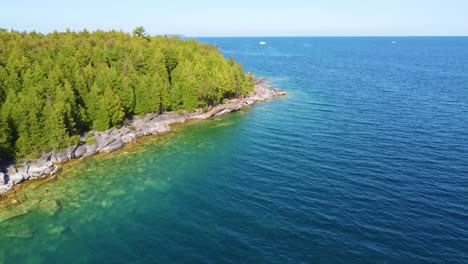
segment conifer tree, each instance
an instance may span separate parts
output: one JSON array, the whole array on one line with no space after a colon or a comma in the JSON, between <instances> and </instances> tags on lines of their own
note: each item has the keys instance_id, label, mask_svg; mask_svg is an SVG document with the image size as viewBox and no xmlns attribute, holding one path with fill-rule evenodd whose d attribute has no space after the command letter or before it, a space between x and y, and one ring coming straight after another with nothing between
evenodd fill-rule
<instances>
[{"instance_id":1,"label":"conifer tree","mask_svg":"<svg viewBox=\"0 0 468 264\"><path fill-rule=\"evenodd\" d=\"M225 98L246 94L254 89L252 76L244 73L241 65L231 58L227 61L215 46L198 43L194 40L182 40L177 37L151 36L146 33L143 27L137 27L132 35L119 31L88 31L74 32L69 30L61 33L56 31L46 35L34 32L0 31L0 160L20 158L36 152L64 148L74 143L77 135L91 129L104 130L120 125L125 118L136 114L140 115L150 112L159 112L183 109L191 111L197 108L213 106L221 102Z\"/></svg>"}]
</instances>

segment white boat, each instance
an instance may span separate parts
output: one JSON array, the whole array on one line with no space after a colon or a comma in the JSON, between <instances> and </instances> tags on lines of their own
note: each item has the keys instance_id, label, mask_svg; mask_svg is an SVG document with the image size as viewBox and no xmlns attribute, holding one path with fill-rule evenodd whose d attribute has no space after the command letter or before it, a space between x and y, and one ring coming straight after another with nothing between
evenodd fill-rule
<instances>
[{"instance_id":1,"label":"white boat","mask_svg":"<svg viewBox=\"0 0 468 264\"><path fill-rule=\"evenodd\" d=\"M267 43L264 41L260 41L259 44L261 45L265 45Z\"/></svg>"},{"instance_id":2,"label":"white boat","mask_svg":"<svg viewBox=\"0 0 468 264\"><path fill-rule=\"evenodd\" d=\"M396 44L398 42L394 41L393 40L392 44Z\"/></svg>"}]
</instances>

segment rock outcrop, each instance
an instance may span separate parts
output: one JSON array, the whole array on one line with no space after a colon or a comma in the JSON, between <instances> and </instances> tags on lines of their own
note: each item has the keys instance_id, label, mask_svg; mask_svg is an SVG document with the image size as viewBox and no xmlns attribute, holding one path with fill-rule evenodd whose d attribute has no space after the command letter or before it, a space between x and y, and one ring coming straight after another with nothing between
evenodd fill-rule
<instances>
[{"instance_id":1,"label":"rock outcrop","mask_svg":"<svg viewBox=\"0 0 468 264\"><path fill-rule=\"evenodd\" d=\"M244 97L233 99L226 103L214 107L204 113L200 110L193 113L184 112L179 114L174 112L148 114L143 117L135 117L126 125L120 128L115 128L100 132L92 131L81 137L80 143L64 150L45 153L38 159L32 161L14 164L4 167L0 167L0 195L10 190L16 185L26 180L54 175L61 170L61 164L73 159L84 158L97 153L107 153L118 149L142 136L162 134L171 131L170 125L178 123L183 123L188 120L199 119L206 119L215 116L223 115L250 106L256 102L267 100L287 94L282 89L271 89L265 83L265 79L257 79L254 92Z\"/></svg>"}]
</instances>

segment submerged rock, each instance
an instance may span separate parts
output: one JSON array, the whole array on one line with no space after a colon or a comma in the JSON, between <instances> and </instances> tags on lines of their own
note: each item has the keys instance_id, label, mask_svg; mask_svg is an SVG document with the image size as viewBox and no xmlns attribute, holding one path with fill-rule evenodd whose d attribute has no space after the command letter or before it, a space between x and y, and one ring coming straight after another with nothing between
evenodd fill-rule
<instances>
[{"instance_id":1,"label":"submerged rock","mask_svg":"<svg viewBox=\"0 0 468 264\"><path fill-rule=\"evenodd\" d=\"M28 211L23 208L19 207L20 208L16 207L17 208L10 208L5 210L1 210L0 213L0 223L6 221L10 219L24 215L28 213Z\"/></svg>"},{"instance_id":2,"label":"submerged rock","mask_svg":"<svg viewBox=\"0 0 468 264\"><path fill-rule=\"evenodd\" d=\"M54 200L44 200L39 203L39 208L41 211L46 213L50 215L54 215L59 209L59 207L58 203Z\"/></svg>"},{"instance_id":3,"label":"submerged rock","mask_svg":"<svg viewBox=\"0 0 468 264\"><path fill-rule=\"evenodd\" d=\"M33 233L31 229L27 226L21 226L13 229L9 229L5 235L5 236L9 237L24 238L31 238L33 235Z\"/></svg>"}]
</instances>

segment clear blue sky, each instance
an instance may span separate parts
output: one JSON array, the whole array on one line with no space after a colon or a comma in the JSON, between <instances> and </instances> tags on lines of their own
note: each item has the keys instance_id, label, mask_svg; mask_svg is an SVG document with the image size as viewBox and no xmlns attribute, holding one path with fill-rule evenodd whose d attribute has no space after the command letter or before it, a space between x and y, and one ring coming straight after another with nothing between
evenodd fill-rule
<instances>
[{"instance_id":1,"label":"clear blue sky","mask_svg":"<svg viewBox=\"0 0 468 264\"><path fill-rule=\"evenodd\" d=\"M393 35L468 35L468 0L257 0L131 0L127 1L73 0L45 0L41 1L23 0L4 0L1 4L0 28L31 31L50 32L56 29L60 31L67 29L78 30L85 28L89 30L100 29L121 29L129 32L135 27L141 25L151 34L181 34L191 36L290 36Z\"/></svg>"}]
</instances>

